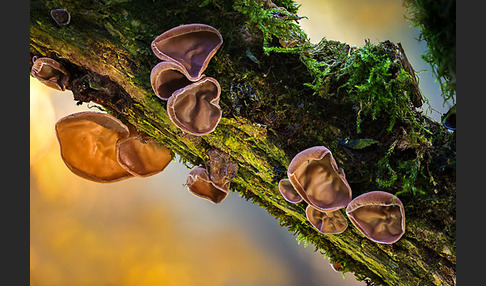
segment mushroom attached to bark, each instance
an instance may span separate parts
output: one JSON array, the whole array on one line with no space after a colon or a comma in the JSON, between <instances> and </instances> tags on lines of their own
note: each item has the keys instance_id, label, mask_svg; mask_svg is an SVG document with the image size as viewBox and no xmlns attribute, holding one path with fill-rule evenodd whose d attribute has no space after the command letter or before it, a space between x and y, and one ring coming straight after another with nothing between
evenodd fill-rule
<instances>
[{"instance_id":1,"label":"mushroom attached to bark","mask_svg":"<svg viewBox=\"0 0 486 286\"><path fill-rule=\"evenodd\" d=\"M352 223L369 239L376 242L386 244L392 244L399 240L405 232L405 218L404 207L401 201L393 194L381 191L372 191L361 195L352 200L346 208L346 212Z\"/></svg>"},{"instance_id":2,"label":"mushroom attached to bark","mask_svg":"<svg viewBox=\"0 0 486 286\"><path fill-rule=\"evenodd\" d=\"M117 159L121 166L134 176L141 177L147 177L158 173L164 170L171 161L172 159L170 150L166 147L158 143L152 139L145 139L138 136L132 136L128 138L119 140L117 143L116 150Z\"/></svg>"},{"instance_id":3,"label":"mushroom attached to bark","mask_svg":"<svg viewBox=\"0 0 486 286\"><path fill-rule=\"evenodd\" d=\"M129 137L129 131L128 127L115 117L109 114L97 112L79 112L63 117L56 123L55 128L57 138L60 146L61 156L65 164L72 172L81 177L96 182L114 182L133 176L119 164L116 154L116 143L121 139Z\"/></svg>"},{"instance_id":4,"label":"mushroom attached to bark","mask_svg":"<svg viewBox=\"0 0 486 286\"><path fill-rule=\"evenodd\" d=\"M188 85L192 83L188 78L189 76L186 70L179 65L173 62L169 62L165 61L159 63L151 70L150 79L152 87L156 95L163 100L168 100L172 95L175 91Z\"/></svg>"},{"instance_id":5,"label":"mushroom attached to bark","mask_svg":"<svg viewBox=\"0 0 486 286\"><path fill-rule=\"evenodd\" d=\"M31 70L31 74L41 82L46 85L50 87L61 91L65 91L65 84L69 77L69 75L65 68L58 62L50 58L46 57L39 57L41 58L34 57L34 61Z\"/></svg>"},{"instance_id":6,"label":"mushroom attached to bark","mask_svg":"<svg viewBox=\"0 0 486 286\"><path fill-rule=\"evenodd\" d=\"M345 207L351 201L352 195L351 189L345 178L343 170L338 168L336 162L329 149L323 146L316 146L303 150L294 157L289 165L287 172L290 181L297 192L306 202L321 211L330 211Z\"/></svg>"},{"instance_id":7,"label":"mushroom attached to bark","mask_svg":"<svg viewBox=\"0 0 486 286\"><path fill-rule=\"evenodd\" d=\"M217 126L222 116L222 112L219 103L221 89L219 84L214 78L208 77L204 78L183 88L176 90L168 100L167 105L167 112L172 122L179 128L185 132L199 136L211 133Z\"/></svg>"},{"instance_id":8,"label":"mushroom attached to bark","mask_svg":"<svg viewBox=\"0 0 486 286\"><path fill-rule=\"evenodd\" d=\"M222 186L215 185L211 180L207 171L205 167L196 167L190 171L186 181L186 185L191 193L201 198L208 200L213 203L217 204L223 201L227 197L229 190L229 184Z\"/></svg>"},{"instance_id":9,"label":"mushroom attached to bark","mask_svg":"<svg viewBox=\"0 0 486 286\"><path fill-rule=\"evenodd\" d=\"M51 16L59 26L61 26L66 25L70 23L70 14L67 9L63 8L59 9L54 9L50 11Z\"/></svg>"},{"instance_id":10,"label":"mushroom attached to bark","mask_svg":"<svg viewBox=\"0 0 486 286\"><path fill-rule=\"evenodd\" d=\"M278 184L279 190L284 199L291 203L298 203L302 201L302 198L297 192L292 185L289 179L281 179Z\"/></svg>"},{"instance_id":11,"label":"mushroom attached to bark","mask_svg":"<svg viewBox=\"0 0 486 286\"><path fill-rule=\"evenodd\" d=\"M326 234L338 234L344 232L348 225L346 220L344 216L340 210L328 211L322 211L318 210L311 205L308 205L306 209L306 216L309 222L320 232Z\"/></svg>"},{"instance_id":12,"label":"mushroom attached to bark","mask_svg":"<svg viewBox=\"0 0 486 286\"><path fill-rule=\"evenodd\" d=\"M151 44L152 49L156 56L162 60L171 61L179 64L185 68L190 76L188 78L193 81L200 79L210 60L221 46L223 42L222 37L218 30L211 26L204 24L188 24L172 28L155 38Z\"/></svg>"}]
</instances>

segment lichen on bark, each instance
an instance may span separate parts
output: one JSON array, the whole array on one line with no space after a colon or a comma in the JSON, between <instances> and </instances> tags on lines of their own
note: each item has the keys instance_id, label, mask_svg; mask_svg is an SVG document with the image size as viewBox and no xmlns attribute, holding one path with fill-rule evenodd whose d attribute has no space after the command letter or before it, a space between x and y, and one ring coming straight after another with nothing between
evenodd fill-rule
<instances>
[{"instance_id":1,"label":"lichen on bark","mask_svg":"<svg viewBox=\"0 0 486 286\"><path fill-rule=\"evenodd\" d=\"M231 182L231 191L261 206L277 219L278 223L296 235L297 240L311 245L333 261L343 261L346 271L351 271L360 279L376 285L455 285L455 135L416 111L417 88L413 73L406 68L405 55L398 45L387 41L352 48L343 43L324 39L316 45L310 43L298 24L298 10L294 1L184 1L55 1L31 1L30 56L49 56L61 62L72 75L67 85L78 103L96 102L112 114L162 143L178 154L185 166L206 165L209 160L208 150L215 149L228 155L238 166L238 172ZM338 165L344 168L354 196L373 190L384 190L398 195L404 204L407 218L405 235L393 245L381 245L368 240L353 227L338 235L324 235L317 232L305 219L305 203L289 204L278 192L278 181L286 177L286 169L293 156L302 150L315 145L323 145L331 149ZM165 111L165 104L153 94L149 78L151 68L159 61L150 48L151 41L158 35L174 26L190 23L204 23L220 29L224 42L204 73L219 80L222 90L220 103L224 115L214 133L199 137L184 134L171 123ZM70 25L60 27L50 18L49 10L60 7L68 9L71 15ZM375 142L362 148L352 148L341 142L364 139Z\"/></svg>"}]
</instances>

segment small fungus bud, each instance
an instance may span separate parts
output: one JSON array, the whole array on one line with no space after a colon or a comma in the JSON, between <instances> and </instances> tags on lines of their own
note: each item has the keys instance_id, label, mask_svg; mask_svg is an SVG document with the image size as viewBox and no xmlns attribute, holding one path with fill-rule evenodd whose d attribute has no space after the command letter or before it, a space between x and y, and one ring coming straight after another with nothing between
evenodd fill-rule
<instances>
[{"instance_id":1,"label":"small fungus bud","mask_svg":"<svg viewBox=\"0 0 486 286\"><path fill-rule=\"evenodd\" d=\"M283 179L281 180L280 180L278 185L280 193L284 198L286 200L291 203L298 203L302 201L302 198L297 192L292 185L289 179Z\"/></svg>"},{"instance_id":2,"label":"small fungus bud","mask_svg":"<svg viewBox=\"0 0 486 286\"><path fill-rule=\"evenodd\" d=\"M63 9L54 9L50 11L51 16L59 26L61 26L66 25L70 23L70 18L71 18L70 14L67 9L61 8Z\"/></svg>"}]
</instances>

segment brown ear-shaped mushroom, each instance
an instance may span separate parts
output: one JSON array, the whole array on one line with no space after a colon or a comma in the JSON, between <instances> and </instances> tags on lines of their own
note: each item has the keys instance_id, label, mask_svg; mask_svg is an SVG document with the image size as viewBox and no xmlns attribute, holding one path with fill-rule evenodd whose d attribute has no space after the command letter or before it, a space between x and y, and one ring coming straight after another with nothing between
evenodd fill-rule
<instances>
[{"instance_id":1,"label":"brown ear-shaped mushroom","mask_svg":"<svg viewBox=\"0 0 486 286\"><path fill-rule=\"evenodd\" d=\"M176 90L168 100L167 105L167 112L172 122L180 129L188 133L199 136L211 133L217 126L222 116L222 112L219 103L221 89L219 84L214 78L208 77L204 78L183 88Z\"/></svg>"},{"instance_id":2,"label":"brown ear-shaped mushroom","mask_svg":"<svg viewBox=\"0 0 486 286\"><path fill-rule=\"evenodd\" d=\"M172 95L175 91L188 85L192 83L188 78L189 76L186 70L178 64L173 62L169 62L165 61L159 63L151 70L150 79L152 87L156 95L163 100L168 100Z\"/></svg>"},{"instance_id":3,"label":"brown ear-shaped mushroom","mask_svg":"<svg viewBox=\"0 0 486 286\"><path fill-rule=\"evenodd\" d=\"M223 40L221 35L218 30L211 26L203 24L188 24L172 28L155 38L151 44L152 49L156 56L162 60L172 61L181 64L187 71L190 76L188 78L193 81L197 80L201 77L203 72L206 68L210 60L222 44Z\"/></svg>"},{"instance_id":4,"label":"brown ear-shaped mushroom","mask_svg":"<svg viewBox=\"0 0 486 286\"><path fill-rule=\"evenodd\" d=\"M289 179L281 179L278 184L279 190L284 199L291 203L298 203L302 201L302 198L297 192L292 185Z\"/></svg>"},{"instance_id":5,"label":"brown ear-shaped mushroom","mask_svg":"<svg viewBox=\"0 0 486 286\"><path fill-rule=\"evenodd\" d=\"M60 146L61 156L65 164L72 172L81 177L96 182L114 182L133 176L118 163L116 156L116 144L118 140L128 137L129 133L128 127L115 117L109 114L97 112L79 112L61 118L55 125L56 135Z\"/></svg>"},{"instance_id":6,"label":"brown ear-shaped mushroom","mask_svg":"<svg viewBox=\"0 0 486 286\"><path fill-rule=\"evenodd\" d=\"M116 151L117 159L120 165L131 174L138 177L148 177L163 171L172 160L171 152L168 148L156 142L152 139L143 139L137 136L132 136L125 139L121 139L117 142Z\"/></svg>"},{"instance_id":7,"label":"brown ear-shaped mushroom","mask_svg":"<svg viewBox=\"0 0 486 286\"><path fill-rule=\"evenodd\" d=\"M287 172L290 181L297 192L307 203L322 211L330 211L345 207L351 201L352 195L351 189L344 176L344 172L338 173L337 165L329 149L323 146L316 146L303 150L294 157L289 165Z\"/></svg>"},{"instance_id":8,"label":"brown ear-shaped mushroom","mask_svg":"<svg viewBox=\"0 0 486 286\"><path fill-rule=\"evenodd\" d=\"M39 58L35 58L31 70L31 74L40 81L44 84L50 87L61 91L65 91L65 84L69 77L68 73L64 67L58 62L50 58L46 57Z\"/></svg>"},{"instance_id":9,"label":"brown ear-shaped mushroom","mask_svg":"<svg viewBox=\"0 0 486 286\"><path fill-rule=\"evenodd\" d=\"M51 16L55 21L58 25L63 26L61 25L66 25L70 23L70 14L67 9L63 8L61 9L54 9L50 11Z\"/></svg>"},{"instance_id":10,"label":"brown ear-shaped mushroom","mask_svg":"<svg viewBox=\"0 0 486 286\"><path fill-rule=\"evenodd\" d=\"M405 231L405 218L404 207L401 201L393 194L381 191L372 191L361 195L352 200L346 208L346 213L354 225L369 239L376 242L386 244L392 244L399 240Z\"/></svg>"},{"instance_id":11,"label":"brown ear-shaped mushroom","mask_svg":"<svg viewBox=\"0 0 486 286\"><path fill-rule=\"evenodd\" d=\"M208 200L213 203L217 204L223 201L227 197L229 189L229 183L223 186L219 186L214 184L210 179L208 174L206 168L202 167L196 167L190 171L186 181L186 185L191 193L201 198Z\"/></svg>"},{"instance_id":12,"label":"brown ear-shaped mushroom","mask_svg":"<svg viewBox=\"0 0 486 286\"><path fill-rule=\"evenodd\" d=\"M308 205L306 209L306 216L309 222L320 232L326 234L338 234L344 232L348 225L346 220L344 216L340 210L328 211L322 211L315 209L312 205Z\"/></svg>"}]
</instances>

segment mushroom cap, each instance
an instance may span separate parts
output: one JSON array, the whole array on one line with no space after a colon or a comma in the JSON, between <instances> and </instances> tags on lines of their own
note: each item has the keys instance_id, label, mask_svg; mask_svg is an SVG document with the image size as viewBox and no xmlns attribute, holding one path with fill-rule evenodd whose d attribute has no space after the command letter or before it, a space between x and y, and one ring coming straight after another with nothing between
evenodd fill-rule
<instances>
[{"instance_id":1,"label":"mushroom cap","mask_svg":"<svg viewBox=\"0 0 486 286\"><path fill-rule=\"evenodd\" d=\"M349 203L346 209L346 213L354 225L369 239L376 242L386 244L392 244L399 240L405 231L405 218L404 207L401 201L393 194L381 191L372 191L358 196Z\"/></svg>"},{"instance_id":2,"label":"mushroom cap","mask_svg":"<svg viewBox=\"0 0 486 286\"><path fill-rule=\"evenodd\" d=\"M315 208L311 205L308 205L306 209L306 216L309 222L320 232L326 234L338 234L343 232L347 229L348 224L346 219L340 210L326 211L321 211Z\"/></svg>"},{"instance_id":3,"label":"mushroom cap","mask_svg":"<svg viewBox=\"0 0 486 286\"><path fill-rule=\"evenodd\" d=\"M284 198L286 200L291 203L298 203L302 201L302 198L297 192L294 188L289 179L281 179L279 182L278 187L281 194Z\"/></svg>"},{"instance_id":4,"label":"mushroom cap","mask_svg":"<svg viewBox=\"0 0 486 286\"><path fill-rule=\"evenodd\" d=\"M131 174L138 177L147 177L158 173L164 170L171 161L172 159L171 153L169 149L153 140L154 139L144 140L140 137L136 136L124 139L120 139L117 143L116 150L117 159L120 165Z\"/></svg>"},{"instance_id":5,"label":"mushroom cap","mask_svg":"<svg viewBox=\"0 0 486 286\"><path fill-rule=\"evenodd\" d=\"M183 88L176 90L167 102L167 113L172 122L180 129L188 133L199 136L211 133L217 126L222 116L222 112L219 103L221 89L219 84L214 78L208 77L204 78Z\"/></svg>"},{"instance_id":6,"label":"mushroom cap","mask_svg":"<svg viewBox=\"0 0 486 286\"><path fill-rule=\"evenodd\" d=\"M292 160L289 165L287 172L288 177L294 188L303 199L309 204L322 211L330 211L345 207L351 200L352 196L352 192L350 187L346 180L343 172L338 173L338 168L330 150L323 146L314 146L298 153Z\"/></svg>"},{"instance_id":7,"label":"mushroom cap","mask_svg":"<svg viewBox=\"0 0 486 286\"><path fill-rule=\"evenodd\" d=\"M104 113L87 111L72 114L64 117L57 121L55 128L57 138L60 146L61 156L65 164L72 172L81 177L96 182L114 182L133 176L128 172L118 163L116 153L116 144L118 140L128 137L129 133L128 127L112 115Z\"/></svg>"},{"instance_id":8,"label":"mushroom cap","mask_svg":"<svg viewBox=\"0 0 486 286\"><path fill-rule=\"evenodd\" d=\"M218 30L211 26L204 24L188 24L175 27L163 33L154 39L151 44L152 49L155 55L160 59L179 63L185 68L190 76L189 79L194 81L200 78L203 72L207 67L210 60L223 43L222 37Z\"/></svg>"},{"instance_id":9,"label":"mushroom cap","mask_svg":"<svg viewBox=\"0 0 486 286\"><path fill-rule=\"evenodd\" d=\"M151 70L150 79L152 87L156 95L163 100L168 100L172 95L175 91L188 85L193 82L188 79L190 76L185 69L185 68L178 64L174 62L169 62L165 61L159 63Z\"/></svg>"},{"instance_id":10,"label":"mushroom cap","mask_svg":"<svg viewBox=\"0 0 486 286\"><path fill-rule=\"evenodd\" d=\"M46 57L42 57L38 58L35 58L31 70L31 74L41 82L46 85L50 87L61 91L65 91L65 84L69 77L69 75L65 68L58 62L50 58Z\"/></svg>"},{"instance_id":11,"label":"mushroom cap","mask_svg":"<svg viewBox=\"0 0 486 286\"><path fill-rule=\"evenodd\" d=\"M66 25L70 23L70 14L67 9L63 8L59 8L61 9L52 9L50 12L51 16L55 21L58 25L63 26L61 25Z\"/></svg>"},{"instance_id":12,"label":"mushroom cap","mask_svg":"<svg viewBox=\"0 0 486 286\"><path fill-rule=\"evenodd\" d=\"M186 180L186 185L191 193L199 197L207 200L215 204L217 204L221 202L227 197L229 189L229 181L226 185L222 186L215 185L210 179L208 174L206 168L202 167L196 167L190 171Z\"/></svg>"},{"instance_id":13,"label":"mushroom cap","mask_svg":"<svg viewBox=\"0 0 486 286\"><path fill-rule=\"evenodd\" d=\"M331 263L330 264L331 268L336 272L343 272L345 269L344 262L340 260L340 261L335 262Z\"/></svg>"}]
</instances>

